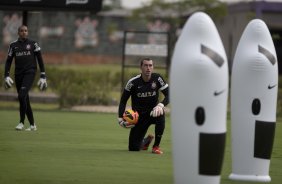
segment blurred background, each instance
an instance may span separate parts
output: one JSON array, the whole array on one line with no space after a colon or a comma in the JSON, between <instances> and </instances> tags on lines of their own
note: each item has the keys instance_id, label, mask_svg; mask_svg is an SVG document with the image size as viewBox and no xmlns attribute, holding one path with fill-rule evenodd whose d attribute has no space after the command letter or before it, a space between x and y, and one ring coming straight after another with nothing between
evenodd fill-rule
<instances>
[{"instance_id":1,"label":"blurred background","mask_svg":"<svg viewBox=\"0 0 282 184\"><path fill-rule=\"evenodd\" d=\"M150 57L154 59L156 66L156 71L163 74L168 81L170 61L174 46L184 24L191 14L197 11L203 11L209 14L216 24L226 50L230 72L231 70L233 57L242 32L250 20L257 18L264 20L268 26L274 42L279 62L282 58L282 0L259 0L255 1L225 0L120 0L52 0L47 1L41 0L36 1L26 0L11 0L7 2L0 2L0 28L1 32L0 41L0 75L3 76L8 47L11 42L17 39L17 28L22 24L26 24L29 28L29 37L38 42L41 47L45 64L49 87L45 93L39 93L38 89L34 87L31 92L32 101L40 103L52 104L56 108L71 108L75 106L92 105L99 105L114 106L118 104L121 91L125 82L131 77L139 73L139 60L143 57ZM5 90L1 79L0 84L0 102L2 107L14 106L16 99L15 89ZM280 112L281 96L279 91L278 108L278 113ZM279 73L282 72L280 62L279 64Z\"/></svg>"}]
</instances>

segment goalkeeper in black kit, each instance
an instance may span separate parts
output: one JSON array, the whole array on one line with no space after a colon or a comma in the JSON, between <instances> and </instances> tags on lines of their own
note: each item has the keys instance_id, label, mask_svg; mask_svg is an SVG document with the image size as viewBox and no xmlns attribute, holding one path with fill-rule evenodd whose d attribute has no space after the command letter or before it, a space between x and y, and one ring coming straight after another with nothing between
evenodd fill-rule
<instances>
[{"instance_id":1,"label":"goalkeeper in black kit","mask_svg":"<svg viewBox=\"0 0 282 184\"><path fill-rule=\"evenodd\" d=\"M123 91L120 101L118 112L118 121L119 125L125 128L130 128L129 141L129 151L134 151L147 150L151 142L155 138L154 145L153 143L152 153L159 154L164 154L160 148L160 144L165 127L165 115L164 108L169 102L169 89L168 85L160 74L152 73L154 68L152 59L148 58L142 59L140 64L141 74L138 75L130 79L127 83ZM132 109L138 112L139 116L138 123L134 125L127 122L122 118L126 107L127 102L130 96L131 98L132 104ZM145 136L150 125L155 124L155 136L149 134L145 139ZM164 99L159 103L159 90L164 94Z\"/></svg>"},{"instance_id":2,"label":"goalkeeper in black kit","mask_svg":"<svg viewBox=\"0 0 282 184\"><path fill-rule=\"evenodd\" d=\"M5 68L4 76L5 84L5 88L11 88L14 82L10 76L10 70L13 59L15 58L15 74L14 78L18 95L19 104L20 116L19 124L16 126L16 130L24 130L24 125L25 117L26 115L28 119L31 126L25 130L29 131L33 131L37 130L34 120L32 109L30 104L29 95L29 91L31 88L34 81L37 69L37 62L40 69L40 78L38 84L41 91L47 88L47 83L45 74L45 70L41 53L38 43L34 41L27 38L28 34L28 30L27 26L23 25L18 28L18 34L19 38L15 41L10 44L6 61Z\"/></svg>"}]
</instances>

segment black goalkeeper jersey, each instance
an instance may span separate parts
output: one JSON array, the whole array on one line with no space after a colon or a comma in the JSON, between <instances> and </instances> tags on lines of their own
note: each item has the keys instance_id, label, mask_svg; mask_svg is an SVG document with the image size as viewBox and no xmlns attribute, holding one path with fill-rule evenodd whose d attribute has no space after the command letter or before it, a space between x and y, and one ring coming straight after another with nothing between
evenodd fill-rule
<instances>
[{"instance_id":1,"label":"black goalkeeper jersey","mask_svg":"<svg viewBox=\"0 0 282 184\"><path fill-rule=\"evenodd\" d=\"M161 75L156 73L152 73L151 78L148 82L145 82L142 78L141 74L138 75L130 79L127 83L124 89L121 99L119 107L119 117L122 117L124 110L125 110L127 101L131 95L132 106L132 109L138 111L139 114L149 113L158 103L159 93L160 90L164 95L164 98L162 102L165 106L169 103L168 90L168 85L165 81L161 76Z\"/></svg>"},{"instance_id":2,"label":"black goalkeeper jersey","mask_svg":"<svg viewBox=\"0 0 282 184\"><path fill-rule=\"evenodd\" d=\"M24 74L22 73L31 72L36 72L37 66L37 61L41 72L45 72L44 66L41 53L41 49L38 44L38 43L32 40L28 39L22 40L19 39L14 42L11 43L9 47L8 54L5 67L5 74L4 72L5 77L9 76L11 64L12 64L13 58L15 58L15 75Z\"/></svg>"}]
</instances>

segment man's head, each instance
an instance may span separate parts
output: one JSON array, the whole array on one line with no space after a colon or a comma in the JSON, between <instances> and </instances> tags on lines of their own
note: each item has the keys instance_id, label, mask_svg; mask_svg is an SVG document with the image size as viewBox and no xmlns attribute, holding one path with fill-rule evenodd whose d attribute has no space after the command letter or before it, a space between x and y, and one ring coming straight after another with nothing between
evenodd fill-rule
<instances>
[{"instance_id":1,"label":"man's head","mask_svg":"<svg viewBox=\"0 0 282 184\"><path fill-rule=\"evenodd\" d=\"M23 25L21 25L18 29L18 35L20 39L26 39L28 35L28 30L27 26Z\"/></svg>"},{"instance_id":2,"label":"man's head","mask_svg":"<svg viewBox=\"0 0 282 184\"><path fill-rule=\"evenodd\" d=\"M149 58L145 58L141 60L140 65L141 70L143 79L145 80L146 79L150 79L152 73L154 68L153 64L153 60Z\"/></svg>"}]
</instances>

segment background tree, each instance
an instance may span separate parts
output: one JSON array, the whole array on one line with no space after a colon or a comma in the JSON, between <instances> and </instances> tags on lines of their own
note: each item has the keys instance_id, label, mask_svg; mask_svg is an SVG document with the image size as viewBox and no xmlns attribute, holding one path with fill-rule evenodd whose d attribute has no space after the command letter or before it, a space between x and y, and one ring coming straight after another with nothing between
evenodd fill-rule
<instances>
[{"instance_id":1,"label":"background tree","mask_svg":"<svg viewBox=\"0 0 282 184\"><path fill-rule=\"evenodd\" d=\"M177 27L181 27L185 23L187 18L193 13L197 11L203 11L210 15L212 18L217 20L223 17L227 14L227 7L225 3L218 0L180 0L172 2L168 2L161 0L152 0L150 3L146 4L140 8L134 9L131 18L140 20L141 19L146 22L151 21L157 18L160 18L167 21L172 26Z\"/></svg>"}]
</instances>

